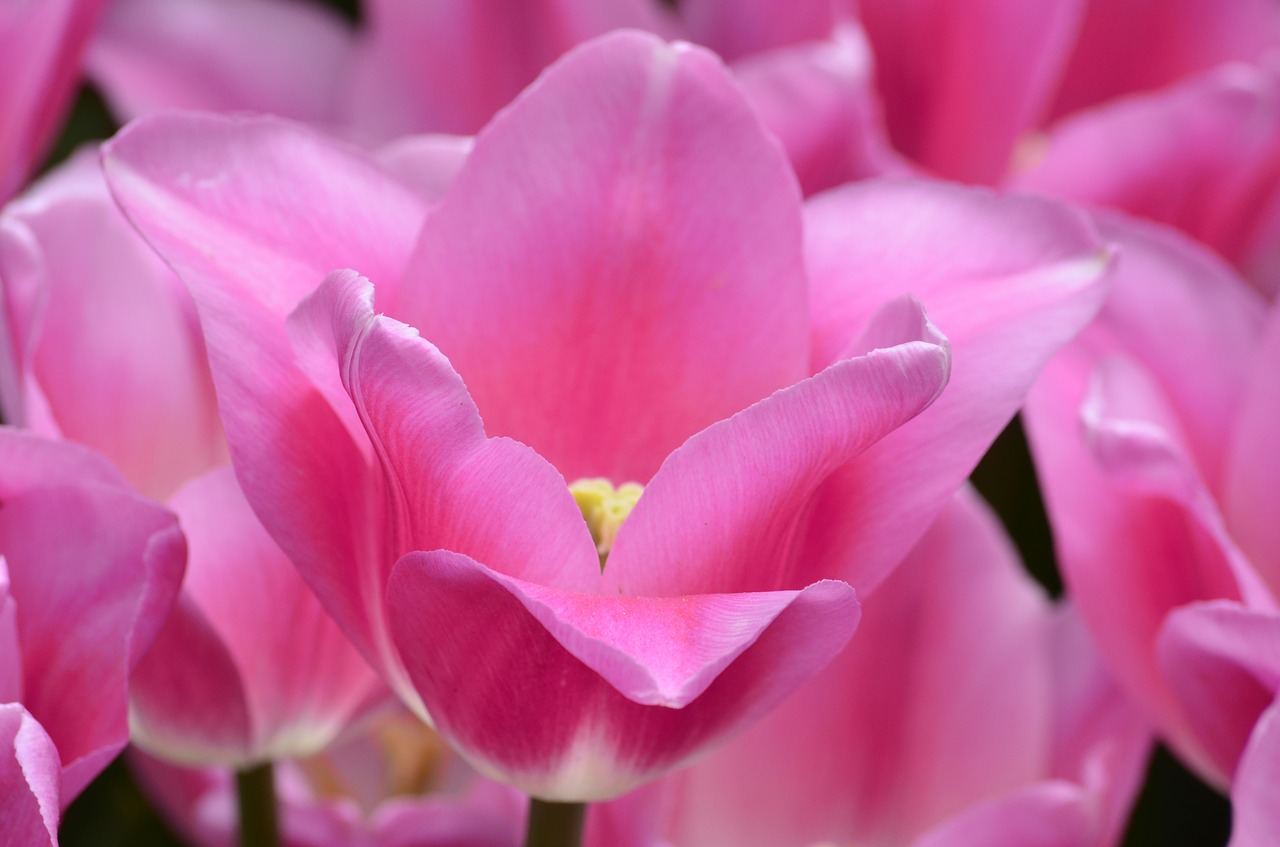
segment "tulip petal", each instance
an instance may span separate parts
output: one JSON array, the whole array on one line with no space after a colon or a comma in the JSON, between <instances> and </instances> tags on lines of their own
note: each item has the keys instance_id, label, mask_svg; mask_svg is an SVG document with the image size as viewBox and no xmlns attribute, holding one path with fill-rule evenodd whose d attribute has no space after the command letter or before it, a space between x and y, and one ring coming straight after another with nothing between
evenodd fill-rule
<instances>
[{"instance_id":1,"label":"tulip petal","mask_svg":"<svg viewBox=\"0 0 1280 847\"><path fill-rule=\"evenodd\" d=\"M20 260L12 243L0 248L0 273L5 285L35 288L40 307L11 310L15 337L27 351L21 376L29 390L37 390L50 418L28 417L20 404L9 411L9 422L90 445L108 456L143 493L156 498L168 497L183 480L227 461L202 339L189 294L173 274L121 216L102 179L96 152L87 149L6 208L3 239L18 238L31 245L31 254Z\"/></svg>"},{"instance_id":2,"label":"tulip petal","mask_svg":"<svg viewBox=\"0 0 1280 847\"><path fill-rule=\"evenodd\" d=\"M728 591L769 591L807 584L808 564L797 555L807 532L814 532L810 510L815 493L832 473L927 407L946 384L949 362L947 343L913 302L906 300L886 306L870 330L872 352L836 363L819 374L790 387L701 432L668 457L621 528L605 568L605 585L627 595L670 596Z\"/></svg>"},{"instance_id":3,"label":"tulip petal","mask_svg":"<svg viewBox=\"0 0 1280 847\"><path fill-rule=\"evenodd\" d=\"M59 762L58 751L39 723L18 703L0 704L0 820L4 820L4 842L25 847L57 847L57 829L59 821Z\"/></svg>"},{"instance_id":4,"label":"tulip petal","mask_svg":"<svg viewBox=\"0 0 1280 847\"><path fill-rule=\"evenodd\" d=\"M804 376L807 333L798 192L786 160L719 61L705 51L632 32L606 36L572 52L485 129L442 205L427 219L401 302L390 313L418 328L445 353L466 382L492 434L512 437L535 448L571 480L592 476L646 482L664 457L693 433Z\"/></svg>"},{"instance_id":5,"label":"tulip petal","mask_svg":"<svg viewBox=\"0 0 1280 847\"><path fill-rule=\"evenodd\" d=\"M387 588L391 627L411 677L441 733L479 769L545 799L598 800L616 796L675 767L710 744L759 717L829 661L845 644L857 623L857 604L847 586L829 581L773 598L696 596L663 599L574 595L505 577L455 552L412 553L397 564ZM627 696L636 693L651 699L656 687L687 696L702 687L717 665L723 668L687 706L642 705ZM734 609L768 618L766 626L748 617L746 630L758 629L753 638L738 631L745 623L729 612ZM591 666L628 685L620 692ZM673 632L697 633L697 639L670 638Z\"/></svg>"},{"instance_id":6,"label":"tulip petal","mask_svg":"<svg viewBox=\"0 0 1280 847\"><path fill-rule=\"evenodd\" d=\"M1034 785L1009 796L978 805L914 842L914 847L1079 847L1094 847L1098 840L1089 797L1077 785L1054 781Z\"/></svg>"},{"instance_id":7,"label":"tulip petal","mask_svg":"<svg viewBox=\"0 0 1280 847\"><path fill-rule=\"evenodd\" d=\"M1276 422L1280 420L1280 316L1280 309L1272 305L1264 338L1254 353L1252 368L1230 448L1222 502L1232 534L1249 557L1251 562L1276 595L1280 598L1280 523L1266 505L1274 496L1277 481L1280 477L1280 445L1275 436Z\"/></svg>"},{"instance_id":8,"label":"tulip petal","mask_svg":"<svg viewBox=\"0 0 1280 847\"><path fill-rule=\"evenodd\" d=\"M1156 649L1160 665L1197 732L1197 738L1222 774L1233 774L1255 724L1280 691L1280 613L1259 612L1228 601L1189 604L1170 613L1159 633Z\"/></svg>"},{"instance_id":9,"label":"tulip petal","mask_svg":"<svg viewBox=\"0 0 1280 847\"><path fill-rule=\"evenodd\" d=\"M539 72L575 44L617 28L665 29L655 5L643 0L540 0L523 5L518 15L502 0L440 0L425 4L414 0L370 0L364 7L365 33L347 72L344 117L376 144L414 132L474 133L536 78Z\"/></svg>"},{"instance_id":10,"label":"tulip petal","mask_svg":"<svg viewBox=\"0 0 1280 847\"><path fill-rule=\"evenodd\" d=\"M1032 198L1000 198L983 191L915 181L873 181L840 188L812 200L806 211L808 257L811 274L815 364L819 367L841 356L884 299L910 293L921 300L931 319L950 340L954 363L950 383L936 403L833 475L818 494L804 555L816 574L846 579L863 594L873 589L922 533L1016 411L1043 364L1092 318L1105 296L1108 256L1083 217L1057 204Z\"/></svg>"},{"instance_id":11,"label":"tulip petal","mask_svg":"<svg viewBox=\"0 0 1280 847\"><path fill-rule=\"evenodd\" d=\"M8 703L21 702L23 667L23 660L18 639L16 616L16 603L11 595L7 562L0 554L0 703Z\"/></svg>"},{"instance_id":12,"label":"tulip petal","mask_svg":"<svg viewBox=\"0 0 1280 847\"><path fill-rule=\"evenodd\" d=\"M943 177L969 182L998 182L1006 171L1017 139L1042 116L1064 61L1083 5L1082 0L1059 0L1030 4L1015 0L949 0L862 0L858 6L877 61L876 79L885 103L885 118L896 149Z\"/></svg>"},{"instance_id":13,"label":"tulip petal","mask_svg":"<svg viewBox=\"0 0 1280 847\"><path fill-rule=\"evenodd\" d=\"M678 843L770 847L809 845L817 842L902 844L970 805L1018 788L1046 772L1050 751L1051 670L1047 665L1047 603L1023 573L992 512L970 491L951 500L928 533L866 605L858 636L832 664L755 728L682 776ZM749 817L733 811L751 807Z\"/></svg>"},{"instance_id":14,"label":"tulip petal","mask_svg":"<svg viewBox=\"0 0 1280 847\"><path fill-rule=\"evenodd\" d=\"M710 48L729 62L748 55L805 42L820 41L829 37L836 25L837 18L834 0L760 0L746 4L732 0L684 0L679 5L679 12L689 39Z\"/></svg>"},{"instance_id":15,"label":"tulip petal","mask_svg":"<svg viewBox=\"0 0 1280 847\"><path fill-rule=\"evenodd\" d=\"M195 109L219 112L263 112L315 123L332 121L337 106L334 96L352 36L340 19L320 6L295 0L113 0L86 60L91 74L106 94L122 123L144 114L165 109Z\"/></svg>"},{"instance_id":16,"label":"tulip petal","mask_svg":"<svg viewBox=\"0 0 1280 847\"><path fill-rule=\"evenodd\" d=\"M1280 171L1280 69L1229 65L1158 94L1126 100L1082 114L1055 127L1046 140L1042 160L1016 182L1017 186L1088 204L1113 207L1177 227L1247 269L1260 245L1269 248L1279 231L1277 188ZM1276 282L1260 277L1259 286Z\"/></svg>"},{"instance_id":17,"label":"tulip petal","mask_svg":"<svg viewBox=\"0 0 1280 847\"><path fill-rule=\"evenodd\" d=\"M439 135L410 135L396 140L380 149L377 156L381 164L431 204L439 203L474 147L474 139L467 136Z\"/></svg>"},{"instance_id":18,"label":"tulip petal","mask_svg":"<svg viewBox=\"0 0 1280 847\"><path fill-rule=\"evenodd\" d=\"M1257 721L1235 776L1231 794L1233 813L1232 837L1228 847L1265 847L1275 842L1280 833L1280 816L1275 799L1280 793L1280 700Z\"/></svg>"},{"instance_id":19,"label":"tulip petal","mask_svg":"<svg viewBox=\"0 0 1280 847\"><path fill-rule=\"evenodd\" d=\"M744 58L733 65L735 80L741 85L767 127L782 142L806 196L852 180L907 171L907 167L889 147L872 87L870 48L862 31L852 23L840 26L829 40L792 46Z\"/></svg>"}]
</instances>

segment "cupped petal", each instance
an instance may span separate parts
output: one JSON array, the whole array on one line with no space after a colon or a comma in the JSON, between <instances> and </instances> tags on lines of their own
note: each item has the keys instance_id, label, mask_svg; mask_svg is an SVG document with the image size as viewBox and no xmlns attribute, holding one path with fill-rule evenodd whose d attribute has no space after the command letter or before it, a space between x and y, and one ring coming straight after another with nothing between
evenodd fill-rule
<instances>
[{"instance_id":1,"label":"cupped petal","mask_svg":"<svg viewBox=\"0 0 1280 847\"><path fill-rule=\"evenodd\" d=\"M143 493L160 499L169 496L183 480L228 461L204 347L191 298L179 280L128 224L106 190L95 151L86 149L6 208L0 252L0 277L8 295L27 302L9 310L13 336L24 349L20 365L24 392L38 392L39 402L10 404L6 409L9 422L85 443L108 456ZM11 239L19 239L30 247L23 256Z\"/></svg>"},{"instance_id":2,"label":"cupped petal","mask_svg":"<svg viewBox=\"0 0 1280 847\"><path fill-rule=\"evenodd\" d=\"M1049 764L1052 721L1047 602L1024 574L994 515L970 491L953 498L928 533L864 607L863 623L851 644L833 663L756 727L679 778L675 844L804 847L816 843L904 844L951 815L1044 777ZM751 808L749 817L734 811Z\"/></svg>"},{"instance_id":3,"label":"cupped petal","mask_svg":"<svg viewBox=\"0 0 1280 847\"><path fill-rule=\"evenodd\" d=\"M1010 795L978 805L913 842L914 847L1096 847L1098 840L1089 797L1077 785L1058 781L1050 781L1027 787Z\"/></svg>"},{"instance_id":4,"label":"cupped petal","mask_svg":"<svg viewBox=\"0 0 1280 847\"><path fill-rule=\"evenodd\" d=\"M1038 121L1049 104L1058 75L1067 57L1085 0L1053 0L1030 5L1016 0L911 0L861 0L859 10L876 55L876 81L885 103L885 118L896 149L943 177L969 182L998 183L1008 167L1017 139Z\"/></svg>"},{"instance_id":5,"label":"cupped petal","mask_svg":"<svg viewBox=\"0 0 1280 847\"><path fill-rule=\"evenodd\" d=\"M52 137L80 78L81 55L91 37L106 0L44 0L40 2L7 3L0 12L0 53L4 62L4 70L0 75L0 113L5 116L0 125L0 204L14 194L39 162L46 144Z\"/></svg>"},{"instance_id":6,"label":"cupped petal","mask_svg":"<svg viewBox=\"0 0 1280 847\"><path fill-rule=\"evenodd\" d=\"M872 85L872 58L864 33L851 21L838 27L828 40L795 45L743 58L732 65L733 74L770 131L782 142L806 196L856 179L907 172L908 166L889 147Z\"/></svg>"},{"instance_id":7,"label":"cupped petal","mask_svg":"<svg viewBox=\"0 0 1280 847\"><path fill-rule=\"evenodd\" d=\"M1233 813L1232 837L1228 847L1264 847L1275 842L1280 835L1280 813L1274 800L1280 793L1280 701L1276 701L1257 722L1235 776L1231 794Z\"/></svg>"},{"instance_id":8,"label":"cupped petal","mask_svg":"<svg viewBox=\"0 0 1280 847\"><path fill-rule=\"evenodd\" d=\"M414 0L371 0L364 7L366 27L348 70L343 91L343 119L372 142L383 142L402 135L425 132L473 134L536 78L539 72L575 44L617 28L628 27L656 30L667 28L657 5L646 0L539 0L523 5L518 15L502 0L442 0L426 4Z\"/></svg>"},{"instance_id":9,"label":"cupped petal","mask_svg":"<svg viewBox=\"0 0 1280 847\"><path fill-rule=\"evenodd\" d=\"M700 49L629 31L600 38L566 56L485 129L443 203L426 221L401 299L389 313L422 330L462 375L492 434L512 437L535 448L571 480L592 476L646 482L666 456L690 435L804 376L807 323L798 190L786 159L717 58Z\"/></svg>"},{"instance_id":10,"label":"cupped petal","mask_svg":"<svg viewBox=\"0 0 1280 847\"><path fill-rule=\"evenodd\" d=\"M1228 601L1193 603L1169 614L1158 636L1157 651L1160 664L1195 729L1198 740L1212 758L1218 773L1232 775L1257 721L1280 692L1280 613L1256 611Z\"/></svg>"},{"instance_id":11,"label":"cupped petal","mask_svg":"<svg viewBox=\"0 0 1280 847\"><path fill-rule=\"evenodd\" d=\"M666 459L619 532L603 574L607 590L630 595L674 596L732 591L769 591L803 586L814 572L800 554L808 533L819 531L813 526L812 501L830 475L926 408L946 385L950 360L947 342L913 301L903 299L885 307L868 330L864 346L871 352L846 359L698 433Z\"/></svg>"},{"instance_id":12,"label":"cupped petal","mask_svg":"<svg viewBox=\"0 0 1280 847\"><path fill-rule=\"evenodd\" d=\"M24 847L57 847L57 830L60 817L59 758L57 748L39 723L18 703L0 703L0 820L4 821L4 843Z\"/></svg>"},{"instance_id":13,"label":"cupped petal","mask_svg":"<svg viewBox=\"0 0 1280 847\"><path fill-rule=\"evenodd\" d=\"M1089 0L1084 6L1084 14L1061 79L1049 117L1054 119L1126 94L1160 89L1231 60L1259 60L1274 49L1280 38L1280 10L1269 0L1166 0L1156 3L1145 0Z\"/></svg>"},{"instance_id":14,"label":"cupped petal","mask_svg":"<svg viewBox=\"0 0 1280 847\"><path fill-rule=\"evenodd\" d=\"M356 643L373 660L380 648L360 610L360 594L307 566L310 562L341 561L350 573L357 573L376 557L378 520L364 494L372 448L357 421L341 417L300 366L287 333L285 317L332 269L356 265L385 283L384 291L395 291L425 210L424 201L360 153L329 142L309 130L274 119L173 114L140 120L105 147L104 166L112 191L130 219L190 287L199 309L223 421L239 480L256 514Z\"/></svg>"},{"instance_id":15,"label":"cupped petal","mask_svg":"<svg viewBox=\"0 0 1280 847\"><path fill-rule=\"evenodd\" d=\"M1280 599L1280 521L1274 520L1274 510L1269 514L1266 504L1273 495L1280 477L1280 445L1275 437L1276 422L1280 420L1280 316L1280 306L1270 309L1265 335L1253 355L1253 361L1229 448L1222 500L1226 520L1233 536L1276 596Z\"/></svg>"},{"instance_id":16,"label":"cupped petal","mask_svg":"<svg viewBox=\"0 0 1280 847\"><path fill-rule=\"evenodd\" d=\"M1249 269L1258 250L1269 247L1280 233L1277 188L1280 170L1280 68L1233 64L1217 69L1158 94L1131 98L1080 114L1054 127L1042 144L1039 162L1014 182L1016 186L1088 204L1111 207L1177 227L1243 268ZM1255 281L1262 287L1275 281L1261 278Z\"/></svg>"},{"instance_id":17,"label":"cupped petal","mask_svg":"<svg viewBox=\"0 0 1280 847\"><path fill-rule=\"evenodd\" d=\"M12 595L19 609L18 638L23 654L23 702L57 744L63 764L62 799L68 803L127 742L126 691L128 675L153 640L178 591L185 559L185 543L172 514L118 486L59 479L59 473L73 470L79 457L86 477L93 473L95 462L82 461L87 452L62 443L47 443L5 431L0 434L0 464L6 484L0 492L0 547L9 569ZM43 464L49 476L24 486L8 476L10 456L18 456L17 468Z\"/></svg>"},{"instance_id":18,"label":"cupped petal","mask_svg":"<svg viewBox=\"0 0 1280 847\"><path fill-rule=\"evenodd\" d=\"M931 319L950 340L953 362L950 383L934 405L832 475L817 494L803 554L815 574L846 579L862 593L871 590L907 552L1017 410L1042 366L1093 317L1107 293L1109 255L1081 214L1053 202L1024 197L1002 198L982 190L906 180L870 181L841 188L814 198L806 209L807 254L811 276L815 366L820 367L842 355L884 299L910 294L920 299Z\"/></svg>"},{"instance_id":19,"label":"cupped petal","mask_svg":"<svg viewBox=\"0 0 1280 847\"><path fill-rule=\"evenodd\" d=\"M219 763L242 767L260 760L306 756L329 744L381 684L251 512L228 468L188 483L171 501L187 536L190 552L183 599L131 680L131 719L136 741L158 756L191 764Z\"/></svg>"},{"instance_id":20,"label":"cupped petal","mask_svg":"<svg viewBox=\"0 0 1280 847\"><path fill-rule=\"evenodd\" d=\"M684 0L678 7L686 38L708 47L730 62L748 55L805 42L820 41L830 36L838 21L838 0L755 0L745 3L728 0Z\"/></svg>"},{"instance_id":21,"label":"cupped petal","mask_svg":"<svg viewBox=\"0 0 1280 847\"><path fill-rule=\"evenodd\" d=\"M89 71L122 122L162 109L195 109L220 112L263 112L315 123L332 122L337 109L336 92L354 33L335 14L318 5L297 0L115 0L110 5L86 59Z\"/></svg>"},{"instance_id":22,"label":"cupped petal","mask_svg":"<svg viewBox=\"0 0 1280 847\"><path fill-rule=\"evenodd\" d=\"M411 677L438 729L480 772L492 775L539 797L557 800L598 800L616 796L675 767L764 714L840 651L857 625L857 603L847 585L827 582L775 597L701 597L643 598L575 595L505 577L458 553L413 553L398 562L387 588L391 627ZM668 705L646 705L635 698L661 702L663 686L676 695ZM734 611L753 615L745 627Z\"/></svg>"}]
</instances>

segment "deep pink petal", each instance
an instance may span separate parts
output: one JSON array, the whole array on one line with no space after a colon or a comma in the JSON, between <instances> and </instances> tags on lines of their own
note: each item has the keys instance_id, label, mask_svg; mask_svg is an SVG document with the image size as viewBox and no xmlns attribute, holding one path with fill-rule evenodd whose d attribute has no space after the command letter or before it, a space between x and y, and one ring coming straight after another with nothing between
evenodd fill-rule
<instances>
[{"instance_id":1,"label":"deep pink petal","mask_svg":"<svg viewBox=\"0 0 1280 847\"><path fill-rule=\"evenodd\" d=\"M865 35L854 23L840 26L828 40L797 45L743 58L733 65L734 76L771 132L782 142L806 196L852 180L906 171L907 167L889 147L872 87L872 61Z\"/></svg>"},{"instance_id":2,"label":"deep pink petal","mask_svg":"<svg viewBox=\"0 0 1280 847\"><path fill-rule=\"evenodd\" d=\"M830 36L837 22L837 0L755 0L746 3L733 0L686 0L677 7L685 28L685 37L710 48L727 60L735 60L751 54L805 42L824 40Z\"/></svg>"},{"instance_id":3,"label":"deep pink petal","mask_svg":"<svg viewBox=\"0 0 1280 847\"><path fill-rule=\"evenodd\" d=\"M58 751L39 723L18 703L0 704L0 821L4 822L3 843L17 847L57 847L57 830L60 816L59 765Z\"/></svg>"},{"instance_id":4,"label":"deep pink petal","mask_svg":"<svg viewBox=\"0 0 1280 847\"><path fill-rule=\"evenodd\" d=\"M127 740L126 681L129 673L150 644L176 596L185 560L185 544L173 515L127 491L121 484L85 482L91 478L110 479L113 475L102 459L72 444L48 442L6 430L0 432L0 547L9 570L12 597L20 610L17 637L23 653L23 702L55 741L63 761L62 798L67 803L117 754Z\"/></svg>"},{"instance_id":5,"label":"deep pink petal","mask_svg":"<svg viewBox=\"0 0 1280 847\"><path fill-rule=\"evenodd\" d=\"M15 193L39 161L56 130L80 77L81 54L93 31L106 0L43 0L39 2L8 3L0 12L0 53L4 63L0 78L0 112L5 118L0 124L0 204Z\"/></svg>"},{"instance_id":6,"label":"deep pink petal","mask_svg":"<svg viewBox=\"0 0 1280 847\"><path fill-rule=\"evenodd\" d=\"M618 534L604 573L607 587L629 595L671 596L728 591L766 591L798 587L834 573L820 573L798 553L813 532L812 500L831 474L926 408L946 385L949 363L947 343L912 300L889 304L869 329L868 354L848 358L702 431L667 458Z\"/></svg>"},{"instance_id":7,"label":"deep pink petal","mask_svg":"<svg viewBox=\"0 0 1280 847\"><path fill-rule=\"evenodd\" d=\"M402 300L391 313L417 327L444 352L465 380L492 434L516 437L550 460L570 480L597 476L646 482L667 454L695 432L803 376L807 332L798 191L784 156L716 58L690 45L669 45L641 33L617 33L574 51L485 129L443 203L425 224Z\"/></svg>"},{"instance_id":8,"label":"deep pink petal","mask_svg":"<svg viewBox=\"0 0 1280 847\"><path fill-rule=\"evenodd\" d=\"M382 142L402 135L425 132L473 134L565 51L584 40L620 27L663 28L656 4L640 0L538 0L524 4L517 15L501 0L442 0L426 4L412 0L372 0L363 9L367 25L346 79L344 118L371 141Z\"/></svg>"},{"instance_id":9,"label":"deep pink petal","mask_svg":"<svg viewBox=\"0 0 1280 847\"><path fill-rule=\"evenodd\" d=\"M537 795L551 799L602 799L615 796L674 767L764 713L829 661L847 641L857 623L857 605L848 586L827 582L776 598L675 597L669 599L577 596L504 577L457 553L413 553L398 564L387 587L391 626L412 679L439 731L480 770ZM736 651L737 656L684 708L643 705L624 695L648 695L649 689L636 683L643 671L685 694L704 686L698 675ZM754 607L772 621L743 642L739 621L724 612ZM621 692L588 666L601 667L631 690ZM671 638L673 631L697 634L697 639Z\"/></svg>"},{"instance_id":10,"label":"deep pink petal","mask_svg":"<svg viewBox=\"0 0 1280 847\"><path fill-rule=\"evenodd\" d=\"M199 307L224 422L240 482L260 519L293 562L303 565L308 580L359 647L372 657L379 651L359 609L359 594L304 567L311 561L341 561L354 574L377 550L376 523L364 494L371 448L358 421L343 420L298 365L285 326L285 317L333 268L360 266L394 292L424 211L423 200L360 154L337 146L307 130L277 120L170 115L139 121L109 144L103 160L112 190L131 219L190 287Z\"/></svg>"},{"instance_id":11,"label":"deep pink petal","mask_svg":"<svg viewBox=\"0 0 1280 847\"><path fill-rule=\"evenodd\" d=\"M1260 612L1226 601L1192 604L1170 613L1159 635L1157 649L1160 665L1196 731L1197 738L1213 760L1219 774L1233 774L1259 715L1267 709L1280 691L1280 613Z\"/></svg>"},{"instance_id":12,"label":"deep pink petal","mask_svg":"<svg viewBox=\"0 0 1280 847\"><path fill-rule=\"evenodd\" d=\"M1280 10L1269 0L1089 0L1051 111L1054 118L1130 93L1160 89L1230 60L1257 60L1273 50L1280 36Z\"/></svg>"},{"instance_id":13,"label":"deep pink petal","mask_svg":"<svg viewBox=\"0 0 1280 847\"><path fill-rule=\"evenodd\" d=\"M318 5L297 0L113 0L88 56L88 68L122 122L154 111L179 108L223 112L262 112L318 123L334 120L337 104L335 94L353 35L337 16Z\"/></svg>"},{"instance_id":14,"label":"deep pink petal","mask_svg":"<svg viewBox=\"0 0 1280 847\"><path fill-rule=\"evenodd\" d=\"M1280 315L1280 308L1272 306L1265 336L1255 351L1242 406L1237 419L1229 454L1222 501L1226 519L1233 535L1274 594L1280 598L1280 521L1275 520L1274 509L1269 515L1266 503L1275 491L1280 475L1280 445L1275 436L1276 424L1280 419Z\"/></svg>"},{"instance_id":15,"label":"deep pink petal","mask_svg":"<svg viewBox=\"0 0 1280 847\"><path fill-rule=\"evenodd\" d=\"M1059 0L1030 4L1015 0L861 0L859 8L875 53L877 84L885 101L885 118L896 149L943 177L970 182L998 182L1008 168L1017 138L1041 118L1069 49L1084 0Z\"/></svg>"},{"instance_id":16,"label":"deep pink petal","mask_svg":"<svg viewBox=\"0 0 1280 847\"><path fill-rule=\"evenodd\" d=\"M811 275L815 365L820 367L841 355L884 299L910 293L921 300L931 319L950 340L953 359L951 380L937 403L834 474L818 493L803 556L812 564L810 573L844 577L862 592L869 591L910 548L1020 406L1025 394L1043 364L1091 319L1105 295L1108 257L1084 219L1060 205L1030 198L1001 198L984 191L913 181L871 181L838 189L815 198L807 207L807 251Z\"/></svg>"},{"instance_id":17,"label":"deep pink petal","mask_svg":"<svg viewBox=\"0 0 1280 847\"><path fill-rule=\"evenodd\" d=\"M1280 838L1280 809L1274 801L1280 794L1280 702L1270 707L1257 722L1235 776L1231 795L1233 811L1232 837L1228 847L1265 847Z\"/></svg>"},{"instance_id":18,"label":"deep pink petal","mask_svg":"<svg viewBox=\"0 0 1280 847\"><path fill-rule=\"evenodd\" d=\"M16 605L10 590L7 561L0 554L0 703L8 703L21 702L23 669L23 659L19 644L16 617Z\"/></svg>"},{"instance_id":19,"label":"deep pink petal","mask_svg":"<svg viewBox=\"0 0 1280 847\"><path fill-rule=\"evenodd\" d=\"M1023 574L993 515L968 491L951 502L922 541L864 607L864 621L850 646L820 675L739 740L692 769L682 778L676 843L805 847L816 842L901 844L972 804L1013 790L1046 774L1050 755L1052 669L1048 668L1047 603Z\"/></svg>"},{"instance_id":20,"label":"deep pink petal","mask_svg":"<svg viewBox=\"0 0 1280 847\"><path fill-rule=\"evenodd\" d=\"M1173 89L1145 97L1128 99L1082 114L1054 128L1044 143L1043 159L1017 182L1018 186L1093 205L1108 206L1176 226L1248 271L1258 258L1269 262L1279 230L1277 183L1280 177L1280 88L1277 69L1230 65L1190 80ZM1276 281L1262 273L1256 283L1264 287Z\"/></svg>"},{"instance_id":21,"label":"deep pink petal","mask_svg":"<svg viewBox=\"0 0 1280 847\"><path fill-rule=\"evenodd\" d=\"M90 445L110 458L132 483L149 496L165 499L183 480L227 461L202 339L190 296L177 278L127 223L106 190L94 150L85 150L6 209L0 237L0 276L5 286L28 291L9 293L12 337L23 349L21 362L24 392L38 392L38 402L6 405L7 421Z\"/></svg>"}]
</instances>

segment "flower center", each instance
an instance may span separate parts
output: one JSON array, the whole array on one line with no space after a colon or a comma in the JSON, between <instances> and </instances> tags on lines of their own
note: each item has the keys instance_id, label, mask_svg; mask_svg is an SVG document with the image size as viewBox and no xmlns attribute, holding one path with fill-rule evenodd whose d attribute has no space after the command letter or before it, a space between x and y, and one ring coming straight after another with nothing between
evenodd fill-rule
<instances>
[{"instance_id":1,"label":"flower center","mask_svg":"<svg viewBox=\"0 0 1280 847\"><path fill-rule=\"evenodd\" d=\"M643 486L634 482L627 482L615 488L609 480L602 478L584 478L571 483L569 489L582 513L597 549L602 571L622 523L632 512L643 491Z\"/></svg>"}]
</instances>

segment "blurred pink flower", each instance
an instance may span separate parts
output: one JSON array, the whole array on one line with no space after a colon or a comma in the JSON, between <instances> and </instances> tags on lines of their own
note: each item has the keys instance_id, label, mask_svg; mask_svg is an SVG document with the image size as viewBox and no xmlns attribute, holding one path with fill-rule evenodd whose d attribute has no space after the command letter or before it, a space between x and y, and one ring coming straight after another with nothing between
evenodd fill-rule
<instances>
[{"instance_id":1,"label":"blurred pink flower","mask_svg":"<svg viewBox=\"0 0 1280 847\"><path fill-rule=\"evenodd\" d=\"M1107 256L1079 217L1045 201L1009 200L921 183L868 184L828 195L802 214L792 171L721 65L706 52L633 33L605 37L565 57L483 131L438 205L429 205L358 153L278 121L172 116L141 122L112 142L104 162L124 210L191 287L200 308L234 462L254 510L358 646L478 769L545 798L600 799L657 776L759 716L841 650L858 618L850 584L867 592L893 569L1012 414L1040 364L1095 312ZM915 293L950 334L946 341L906 293ZM381 308L424 331L373 312L374 286L346 266L374 280ZM957 374L935 404L953 354Z\"/></svg>"},{"instance_id":2,"label":"blurred pink flower","mask_svg":"<svg viewBox=\"0 0 1280 847\"><path fill-rule=\"evenodd\" d=\"M1280 410L1280 315L1216 258L1174 231L1109 214L1100 217L1104 233L1124 252L1113 292L1097 321L1049 365L1028 401L1027 419L1066 582L1110 669L1153 719L1174 749L1207 780L1224 789L1241 775L1249 780L1232 788L1255 798L1262 794L1256 780L1274 779L1274 767L1263 763L1275 752L1272 725L1280 686L1280 528L1270 505L1280 472L1275 422ZM1265 810L1236 807L1238 820L1268 816L1273 839L1280 827L1273 802Z\"/></svg>"},{"instance_id":3,"label":"blurred pink flower","mask_svg":"<svg viewBox=\"0 0 1280 847\"><path fill-rule=\"evenodd\" d=\"M175 598L182 576L185 548L174 516L132 492L104 460L82 447L49 441L3 427L0 431L0 809L6 840L27 845L54 845L60 812L121 749L128 739L126 701L128 676L151 642Z\"/></svg>"}]
</instances>

